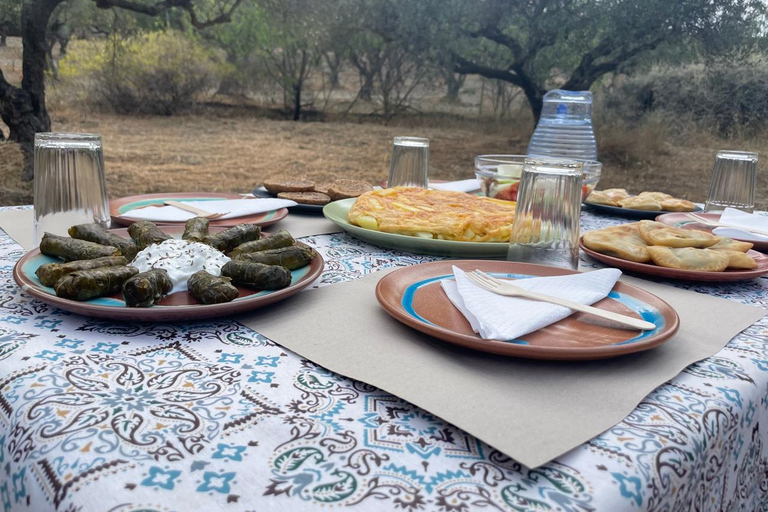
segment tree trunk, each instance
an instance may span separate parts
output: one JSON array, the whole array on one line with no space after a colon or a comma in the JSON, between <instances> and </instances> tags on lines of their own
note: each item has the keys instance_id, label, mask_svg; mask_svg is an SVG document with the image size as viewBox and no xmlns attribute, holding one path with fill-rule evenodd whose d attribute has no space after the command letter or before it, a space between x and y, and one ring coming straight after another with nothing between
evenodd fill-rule
<instances>
[{"instance_id":1,"label":"tree trunk","mask_svg":"<svg viewBox=\"0 0 768 512\"><path fill-rule=\"evenodd\" d=\"M516 70L520 82L519 86L523 91L529 104L533 118L534 128L537 125L541 115L543 107L543 97L546 92L544 88L538 85L526 74L524 72Z\"/></svg>"},{"instance_id":2,"label":"tree trunk","mask_svg":"<svg viewBox=\"0 0 768 512\"><path fill-rule=\"evenodd\" d=\"M326 52L323 56L329 71L329 79L330 85L332 89L336 89L340 88L340 71L342 63L342 60L336 53L330 54Z\"/></svg>"},{"instance_id":3,"label":"tree trunk","mask_svg":"<svg viewBox=\"0 0 768 512\"><path fill-rule=\"evenodd\" d=\"M466 75L455 73L448 69L444 75L446 86L446 90L445 101L452 103L457 103L459 100L459 95L465 81Z\"/></svg>"},{"instance_id":4,"label":"tree trunk","mask_svg":"<svg viewBox=\"0 0 768 512\"><path fill-rule=\"evenodd\" d=\"M33 161L34 139L36 133L51 130L51 122L46 108L45 99L46 33L47 24L53 11L62 0L32 0L23 5L21 18L23 45L22 83L20 88L8 83L0 71L0 117L10 129L9 139L19 143L25 156L25 165L21 178L30 182L34 177Z\"/></svg>"},{"instance_id":5,"label":"tree trunk","mask_svg":"<svg viewBox=\"0 0 768 512\"><path fill-rule=\"evenodd\" d=\"M294 99L293 120L298 121L300 120L301 112L301 101L302 83L299 79L299 81L295 82L293 88Z\"/></svg>"}]
</instances>

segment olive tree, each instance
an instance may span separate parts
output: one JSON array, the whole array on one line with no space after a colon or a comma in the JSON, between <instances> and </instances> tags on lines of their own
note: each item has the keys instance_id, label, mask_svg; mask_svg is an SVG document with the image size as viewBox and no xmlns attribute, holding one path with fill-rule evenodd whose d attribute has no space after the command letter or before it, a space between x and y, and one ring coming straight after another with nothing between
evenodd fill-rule
<instances>
[{"instance_id":1,"label":"olive tree","mask_svg":"<svg viewBox=\"0 0 768 512\"><path fill-rule=\"evenodd\" d=\"M444 12L445 5L454 5L449 14L453 19L445 25L455 29L441 34L443 46L454 55L454 71L465 74L473 74L510 83L521 88L529 102L534 119L538 120L541 112L543 95L552 85L569 90L587 90L604 75L656 49L664 43L692 46L710 50L731 46L739 37L747 39L756 35L764 8L762 0L562 0L433 0L435 13ZM718 44L725 38L729 44Z\"/></svg>"},{"instance_id":2,"label":"olive tree","mask_svg":"<svg viewBox=\"0 0 768 512\"><path fill-rule=\"evenodd\" d=\"M20 31L23 43L22 78L20 86L10 85L0 69L0 117L10 129L9 139L19 143L26 157L22 178L29 181L33 178L32 155L35 132L51 131L51 121L46 107L45 88L46 59L48 52L47 37L49 22L53 13L64 0L27 0L21 8ZM172 11L183 11L188 18L189 24L198 29L203 29L230 20L232 14L243 0L198 0L167 0L160 0L155 3L147 3L140 0L93 0L99 9L119 8L154 17Z\"/></svg>"}]
</instances>

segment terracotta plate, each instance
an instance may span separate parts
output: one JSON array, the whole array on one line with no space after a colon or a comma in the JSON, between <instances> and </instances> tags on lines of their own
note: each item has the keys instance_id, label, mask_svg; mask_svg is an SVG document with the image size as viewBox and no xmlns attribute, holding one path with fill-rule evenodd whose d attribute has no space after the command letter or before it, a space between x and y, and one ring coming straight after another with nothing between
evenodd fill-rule
<instances>
[{"instance_id":1,"label":"terracotta plate","mask_svg":"<svg viewBox=\"0 0 768 512\"><path fill-rule=\"evenodd\" d=\"M644 219L653 220L658 216L665 212L661 211L652 211L632 209L606 205L592 204L593 203L584 202L583 204L598 213L615 216L636 219ZM693 212L699 212L703 211L701 207L696 206Z\"/></svg>"},{"instance_id":2,"label":"terracotta plate","mask_svg":"<svg viewBox=\"0 0 768 512\"><path fill-rule=\"evenodd\" d=\"M389 274L380 280L376 289L377 298L385 310L396 319L409 326L441 340L468 348L502 355L537 359L580 360L608 358L649 349L666 341L678 330L679 320L676 312L665 302L650 293L620 282L614 288L609 297L594 305L600 308L642 318L655 324L656 330L643 332L612 327L597 317L578 313L514 341L484 340L474 333L465 317L454 307L443 291L439 281L453 278L452 264L466 271L480 269L498 278L519 279L531 277L574 274L574 271L523 263L476 260L456 260L426 263L400 269Z\"/></svg>"},{"instance_id":3,"label":"terracotta plate","mask_svg":"<svg viewBox=\"0 0 768 512\"><path fill-rule=\"evenodd\" d=\"M753 279L768 274L768 256L753 250L746 252L757 262L758 266L755 270L726 270L722 272L715 272L674 269L658 266L652 263L639 263L621 259L596 252L584 246L583 239L580 239L580 248L594 259L616 268L653 276L682 280L708 282L733 282Z\"/></svg>"},{"instance_id":4,"label":"terracotta plate","mask_svg":"<svg viewBox=\"0 0 768 512\"><path fill-rule=\"evenodd\" d=\"M160 193L158 194L148 194L126 197L113 200L109 202L111 219L118 224L128 226L138 220L131 217L125 213L139 207L154 206L162 206L165 200L199 201L229 199L242 199L241 195L237 194L217 193ZM285 208L252 215L220 220L211 220L210 227L230 227L245 223L251 223L263 226L274 224L286 216L289 211ZM185 222L168 221L166 222L155 222L155 224L166 226L179 225L183 226Z\"/></svg>"},{"instance_id":5,"label":"terracotta plate","mask_svg":"<svg viewBox=\"0 0 768 512\"><path fill-rule=\"evenodd\" d=\"M39 249L34 249L22 257L14 267L13 276L17 284L29 295L61 309L88 316L127 321L167 321L194 320L231 315L259 308L287 298L310 285L322 272L324 265L322 257L317 253L309 265L292 271L292 282L289 287L274 291L265 291L237 286L240 296L230 303L208 305L199 303L186 291L174 293L164 298L156 305L146 308L126 307L120 295L101 297L85 301L76 301L57 297L53 289L42 285L35 274L38 267L43 264L62 261L40 254ZM184 228L167 226L162 228L167 233L180 238ZM128 237L127 229L116 229L111 231L121 236ZM213 228L212 232L219 231L224 228Z\"/></svg>"},{"instance_id":6,"label":"terracotta plate","mask_svg":"<svg viewBox=\"0 0 768 512\"><path fill-rule=\"evenodd\" d=\"M684 213L667 213L656 217L655 220L668 225L684 229L688 229L712 232L714 227L699 223L684 215ZM768 252L768 242L762 241L743 240L754 244L753 249L764 253ZM721 214L717 213L699 213L698 215L712 221L719 222Z\"/></svg>"}]
</instances>

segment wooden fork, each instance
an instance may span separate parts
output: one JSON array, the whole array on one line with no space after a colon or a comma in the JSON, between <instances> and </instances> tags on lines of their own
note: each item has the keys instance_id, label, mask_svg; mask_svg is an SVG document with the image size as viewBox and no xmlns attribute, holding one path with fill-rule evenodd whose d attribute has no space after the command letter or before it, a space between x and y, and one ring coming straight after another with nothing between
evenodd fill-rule
<instances>
[{"instance_id":1,"label":"wooden fork","mask_svg":"<svg viewBox=\"0 0 768 512\"><path fill-rule=\"evenodd\" d=\"M722 223L705 218L698 215L694 213L686 212L685 215L689 218L697 222L708 226L715 227L721 227L726 228L735 229L747 232L764 236L768 236L768 232L760 230L750 228L746 228L734 225Z\"/></svg>"},{"instance_id":2,"label":"wooden fork","mask_svg":"<svg viewBox=\"0 0 768 512\"><path fill-rule=\"evenodd\" d=\"M492 277L478 270L466 274L472 282L484 289L500 295L522 297L563 306L573 310L598 316L628 327L641 330L651 330L657 327L653 323L586 305L565 299L527 290L507 282Z\"/></svg>"},{"instance_id":3,"label":"wooden fork","mask_svg":"<svg viewBox=\"0 0 768 512\"><path fill-rule=\"evenodd\" d=\"M173 206L180 209L196 214L197 216L206 218L210 220L218 219L223 216L228 214L230 212L222 213L213 213L197 208L193 206L176 201L172 200L168 200L163 203L166 205Z\"/></svg>"}]
</instances>

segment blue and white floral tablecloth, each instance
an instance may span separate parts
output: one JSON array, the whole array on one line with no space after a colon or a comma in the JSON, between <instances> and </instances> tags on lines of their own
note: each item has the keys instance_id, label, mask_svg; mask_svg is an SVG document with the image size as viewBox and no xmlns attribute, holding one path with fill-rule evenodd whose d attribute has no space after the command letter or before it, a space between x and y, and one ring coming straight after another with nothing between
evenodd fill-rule
<instances>
[{"instance_id":1,"label":"blue and white floral tablecloth","mask_svg":"<svg viewBox=\"0 0 768 512\"><path fill-rule=\"evenodd\" d=\"M423 410L370 386L327 371L229 319L178 324L111 323L71 314L26 297L11 279L12 267L24 252L3 233L0 242L0 510L137 512L142 511L238 511L347 509L365 511L663 511L768 511L768 456L763 446L768 440L768 324L765 319L735 338L717 355L692 366L651 394L620 424L555 461L532 471ZM322 253L328 265L316 286L330 285L385 268L410 265L435 259L376 248L342 233L303 238ZM761 307L768 306L765 278L742 283L685 287ZM583 229L593 229L622 221L583 213Z\"/></svg>"}]
</instances>

